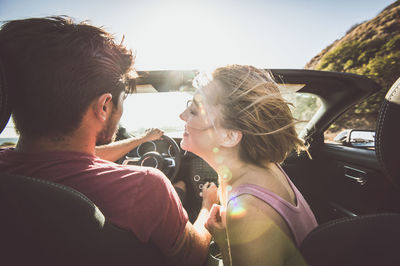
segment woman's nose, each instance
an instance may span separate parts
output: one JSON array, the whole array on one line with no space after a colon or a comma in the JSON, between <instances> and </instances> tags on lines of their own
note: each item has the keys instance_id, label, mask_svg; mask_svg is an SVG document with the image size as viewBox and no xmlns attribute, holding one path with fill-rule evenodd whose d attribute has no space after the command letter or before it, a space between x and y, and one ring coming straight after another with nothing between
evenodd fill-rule
<instances>
[{"instance_id":1,"label":"woman's nose","mask_svg":"<svg viewBox=\"0 0 400 266\"><path fill-rule=\"evenodd\" d=\"M179 115L180 119L186 122L187 120L187 109L184 109L186 110Z\"/></svg>"}]
</instances>

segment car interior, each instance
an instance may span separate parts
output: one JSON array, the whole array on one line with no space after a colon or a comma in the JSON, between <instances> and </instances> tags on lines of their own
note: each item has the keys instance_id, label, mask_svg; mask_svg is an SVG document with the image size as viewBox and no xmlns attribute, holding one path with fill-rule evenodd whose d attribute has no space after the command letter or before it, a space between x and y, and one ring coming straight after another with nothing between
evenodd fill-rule
<instances>
[{"instance_id":1,"label":"car interior","mask_svg":"<svg viewBox=\"0 0 400 266\"><path fill-rule=\"evenodd\" d=\"M400 77L387 93L382 105L378 116L375 140L375 152L369 151L363 156L356 157L351 149L347 151L346 156L344 151L325 155L324 160L337 156L330 162L341 168L343 180L338 180L339 175L329 183L334 190L330 194L338 193L338 195L328 197L332 208L337 207L337 212L342 214L344 218L332 220L322 224L311 232L302 243L300 249L304 257L309 265L399 265L400 260L396 253L400 236L399 221L400 223L399 204L400 167L396 154L400 145L398 138L400 127L396 119L400 116L399 95ZM342 193L347 193L349 197L343 197Z\"/></svg>"},{"instance_id":2,"label":"car interior","mask_svg":"<svg viewBox=\"0 0 400 266\"><path fill-rule=\"evenodd\" d=\"M272 74L279 83L293 85L298 92L316 95L323 104L302 130L300 134L309 148L309 153L291 154L283 164L283 168L304 196L316 216L319 226L311 232L301 245L300 249L309 265L359 265L371 263L375 265L395 265L400 259L395 257L397 244L400 237L400 165L397 153L400 149L400 126L396 119L400 114L400 81L396 82L388 93L382 106L375 135L375 150L349 145L325 143L323 133L341 114L358 102L381 89L378 84L366 77L353 74L307 70L271 69ZM62 185L33 178L0 173L0 204L3 215L0 223L2 256L13 265L24 265L28 262L41 265L166 265L166 258L151 244L140 243L133 234L110 224L99 208L80 192ZM205 182L217 182L217 175L206 162L194 154L180 150L179 145L181 138L174 136L164 136L162 140L146 143L138 147L116 162L122 164L133 164L156 167L165 173L171 181L182 180L187 184L187 199L184 205L191 221L195 219L201 206L201 188ZM197 71L193 70L181 71L139 71L138 86L151 85L157 92L182 90L190 85ZM0 133L8 121L12 108L7 101L7 82L0 70ZM218 249L212 243L207 265L218 265L220 258ZM122 124L118 139L130 137Z\"/></svg>"}]
</instances>

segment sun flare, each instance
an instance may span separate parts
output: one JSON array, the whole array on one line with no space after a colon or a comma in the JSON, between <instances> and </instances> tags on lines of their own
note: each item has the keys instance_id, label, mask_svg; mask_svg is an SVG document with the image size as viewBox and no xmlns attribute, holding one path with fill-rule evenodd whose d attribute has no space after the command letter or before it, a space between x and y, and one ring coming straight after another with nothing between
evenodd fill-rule
<instances>
[{"instance_id":1,"label":"sun flare","mask_svg":"<svg viewBox=\"0 0 400 266\"><path fill-rule=\"evenodd\" d=\"M219 66L240 61L237 57L237 47L242 42L233 31L238 28L233 21L224 18L224 14L219 12L218 9L209 9L205 6L193 1L179 1L156 6L151 12L151 14L142 18L142 25L146 30L143 36L136 36L137 42L133 39L133 43L138 52L136 65L139 70L142 69L210 69ZM133 28L131 33L126 34L129 36L135 36ZM146 62L141 60L142 56L146 58ZM145 43L139 42L146 39Z\"/></svg>"}]
</instances>

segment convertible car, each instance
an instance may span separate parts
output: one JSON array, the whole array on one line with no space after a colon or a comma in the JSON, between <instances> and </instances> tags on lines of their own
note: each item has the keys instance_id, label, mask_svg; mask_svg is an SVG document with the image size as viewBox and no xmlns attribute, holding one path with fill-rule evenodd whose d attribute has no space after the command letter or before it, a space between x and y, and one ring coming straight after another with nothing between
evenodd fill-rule
<instances>
[{"instance_id":1,"label":"convertible car","mask_svg":"<svg viewBox=\"0 0 400 266\"><path fill-rule=\"evenodd\" d=\"M400 239L400 211L399 172L399 127L394 119L399 112L397 104L393 107L392 97L387 98L378 121L378 130L372 139L363 136L357 128L347 130L334 143L324 141L324 133L341 114L365 98L381 89L378 84L366 77L352 74L306 70L272 69L272 73L282 88L282 94L294 103L293 113L301 122L296 130L308 146L311 157L306 154L293 154L281 165L309 203L320 225L306 239L300 248L309 265L364 265L369 262L379 265L394 263L395 247ZM114 227L94 204L81 193L66 187L28 177L0 174L0 203L2 215L0 230L0 258L9 260L8 265L19 265L28 261L35 265L164 265L165 261L160 253L150 245L140 243L129 233ZM183 130L183 123L178 116L186 107L186 103L193 95L192 80L198 72L194 70L181 71L155 71L139 72L138 93L127 98L118 136L120 140L138 134L148 127L161 127L165 133L162 139L142 144L117 161L121 164L136 164L159 168L173 181L183 180L187 187L187 199L184 205L191 221L195 220L201 205L201 190L204 183L209 181L217 183L217 174L200 158L179 148ZM4 81L0 79L1 129L5 126L10 114ZM208 265L222 265L217 247L211 244ZM390 93L396 93L396 87Z\"/></svg>"}]
</instances>

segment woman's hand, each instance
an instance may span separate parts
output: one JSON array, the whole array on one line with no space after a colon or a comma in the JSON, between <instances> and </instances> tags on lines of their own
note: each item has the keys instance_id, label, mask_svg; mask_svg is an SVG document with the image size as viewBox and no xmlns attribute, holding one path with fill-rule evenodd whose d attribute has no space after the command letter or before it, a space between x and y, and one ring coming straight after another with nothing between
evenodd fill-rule
<instances>
[{"instance_id":1,"label":"woman's hand","mask_svg":"<svg viewBox=\"0 0 400 266\"><path fill-rule=\"evenodd\" d=\"M211 183L207 182L203 185L202 193L203 201L202 206L203 204L203 208L205 208L208 210L210 210L213 205L213 204L217 204L219 200L218 199L218 189L216 185L212 182Z\"/></svg>"},{"instance_id":2,"label":"woman's hand","mask_svg":"<svg viewBox=\"0 0 400 266\"><path fill-rule=\"evenodd\" d=\"M209 217L205 225L206 228L214 238L218 245L219 244L226 241L226 212L225 208L219 205L215 204L214 204L211 209Z\"/></svg>"}]
</instances>

